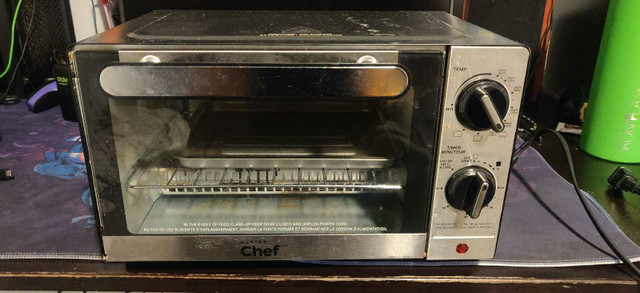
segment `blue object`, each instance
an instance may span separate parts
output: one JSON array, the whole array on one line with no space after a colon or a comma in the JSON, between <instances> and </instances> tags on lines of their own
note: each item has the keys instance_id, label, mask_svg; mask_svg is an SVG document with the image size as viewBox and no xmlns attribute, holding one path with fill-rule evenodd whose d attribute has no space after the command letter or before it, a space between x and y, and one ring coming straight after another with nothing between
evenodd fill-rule
<instances>
[{"instance_id":1,"label":"blue object","mask_svg":"<svg viewBox=\"0 0 640 293\"><path fill-rule=\"evenodd\" d=\"M34 171L40 174L57 177L63 179L74 179L72 178L86 179L86 169L84 161L84 156L81 143L72 148L67 152L46 152L44 156L48 163L39 164L34 167Z\"/></svg>"}]
</instances>

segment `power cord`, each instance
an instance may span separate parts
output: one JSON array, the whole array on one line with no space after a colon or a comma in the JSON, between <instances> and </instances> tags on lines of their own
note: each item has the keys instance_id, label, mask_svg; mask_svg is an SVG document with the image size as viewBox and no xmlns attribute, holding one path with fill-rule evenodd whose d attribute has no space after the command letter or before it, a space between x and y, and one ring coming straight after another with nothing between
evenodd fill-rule
<instances>
[{"instance_id":1,"label":"power cord","mask_svg":"<svg viewBox=\"0 0 640 293\"><path fill-rule=\"evenodd\" d=\"M33 0L33 4L31 18L27 30L27 36L26 34L24 45L22 49L20 57L14 70L10 80L7 86L7 90L0 97L0 104L6 104L10 105L19 103L21 101L17 98L10 101L5 99L11 89L13 83L17 73L19 64L21 63L24 57L27 47L28 42L31 34L33 21L34 21L36 8L36 0ZM11 58L10 56L9 62L11 62ZM12 42L12 49L13 47L13 40ZM8 71L9 67L8 65L7 69ZM13 34L12 37L13 39Z\"/></svg>"},{"instance_id":2,"label":"power cord","mask_svg":"<svg viewBox=\"0 0 640 293\"><path fill-rule=\"evenodd\" d=\"M621 166L616 169L608 179L608 182L615 188L623 191L630 192L635 194L640 195L640 185L637 178L633 174L633 172Z\"/></svg>"},{"instance_id":3,"label":"power cord","mask_svg":"<svg viewBox=\"0 0 640 293\"><path fill-rule=\"evenodd\" d=\"M15 39L16 24L19 12L22 2L22 0L19 0L16 6L12 22L11 30L11 34L10 45L7 64L6 68L0 73L0 78L2 78L8 73L11 66L14 45Z\"/></svg>"},{"instance_id":4,"label":"power cord","mask_svg":"<svg viewBox=\"0 0 640 293\"><path fill-rule=\"evenodd\" d=\"M602 238L620 260L632 271L636 278L636 280L640 280L640 270L627 256L623 254L620 248L611 240L595 217L593 213L587 204L588 200L582 192L578 184L575 172L573 161L568 143L560 133L551 129L542 129L538 131L521 145L514 153L512 159L512 163L515 163L518 157L535 141L540 137L546 134L551 134L561 143L568 165L571 177L571 181L583 207L591 221Z\"/></svg>"}]
</instances>

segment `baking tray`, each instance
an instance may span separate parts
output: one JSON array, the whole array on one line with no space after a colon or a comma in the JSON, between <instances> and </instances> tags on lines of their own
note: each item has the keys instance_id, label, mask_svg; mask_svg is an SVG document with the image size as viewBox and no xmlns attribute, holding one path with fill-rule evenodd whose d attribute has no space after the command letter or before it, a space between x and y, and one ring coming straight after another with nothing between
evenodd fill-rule
<instances>
[{"instance_id":1,"label":"baking tray","mask_svg":"<svg viewBox=\"0 0 640 293\"><path fill-rule=\"evenodd\" d=\"M375 150L390 150L389 145L382 146L386 139L377 139L375 145L370 144L375 135L371 133L378 121L374 114L365 112L348 113L336 112L331 113L321 112L275 112L207 111L201 115L192 128L187 146L182 149L175 150L170 153L185 167L192 168L362 168L370 169L391 167L395 162L394 157Z\"/></svg>"}]
</instances>

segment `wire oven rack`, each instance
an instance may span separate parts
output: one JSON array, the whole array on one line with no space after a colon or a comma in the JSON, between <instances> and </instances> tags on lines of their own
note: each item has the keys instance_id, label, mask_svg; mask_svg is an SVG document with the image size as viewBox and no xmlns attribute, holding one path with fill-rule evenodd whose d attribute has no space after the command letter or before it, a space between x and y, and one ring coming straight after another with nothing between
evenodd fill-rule
<instances>
[{"instance_id":1,"label":"wire oven rack","mask_svg":"<svg viewBox=\"0 0 640 293\"><path fill-rule=\"evenodd\" d=\"M314 169L292 168L288 169L276 168L255 169L251 168L183 168L148 167L135 169L129 177L127 187L135 189L161 189L163 194L171 195L186 194L291 194L311 193L334 194L377 192L389 192L401 189L403 178L400 169L334 169L322 168Z\"/></svg>"}]
</instances>

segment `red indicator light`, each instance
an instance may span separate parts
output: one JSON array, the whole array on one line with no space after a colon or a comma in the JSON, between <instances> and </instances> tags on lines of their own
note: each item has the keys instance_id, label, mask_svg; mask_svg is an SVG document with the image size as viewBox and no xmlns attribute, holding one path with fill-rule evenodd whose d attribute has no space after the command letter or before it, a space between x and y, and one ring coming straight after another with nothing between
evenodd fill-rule
<instances>
[{"instance_id":1,"label":"red indicator light","mask_svg":"<svg viewBox=\"0 0 640 293\"><path fill-rule=\"evenodd\" d=\"M459 254L463 254L467 252L469 248L469 246L467 244L461 243L456 246L456 252Z\"/></svg>"}]
</instances>

